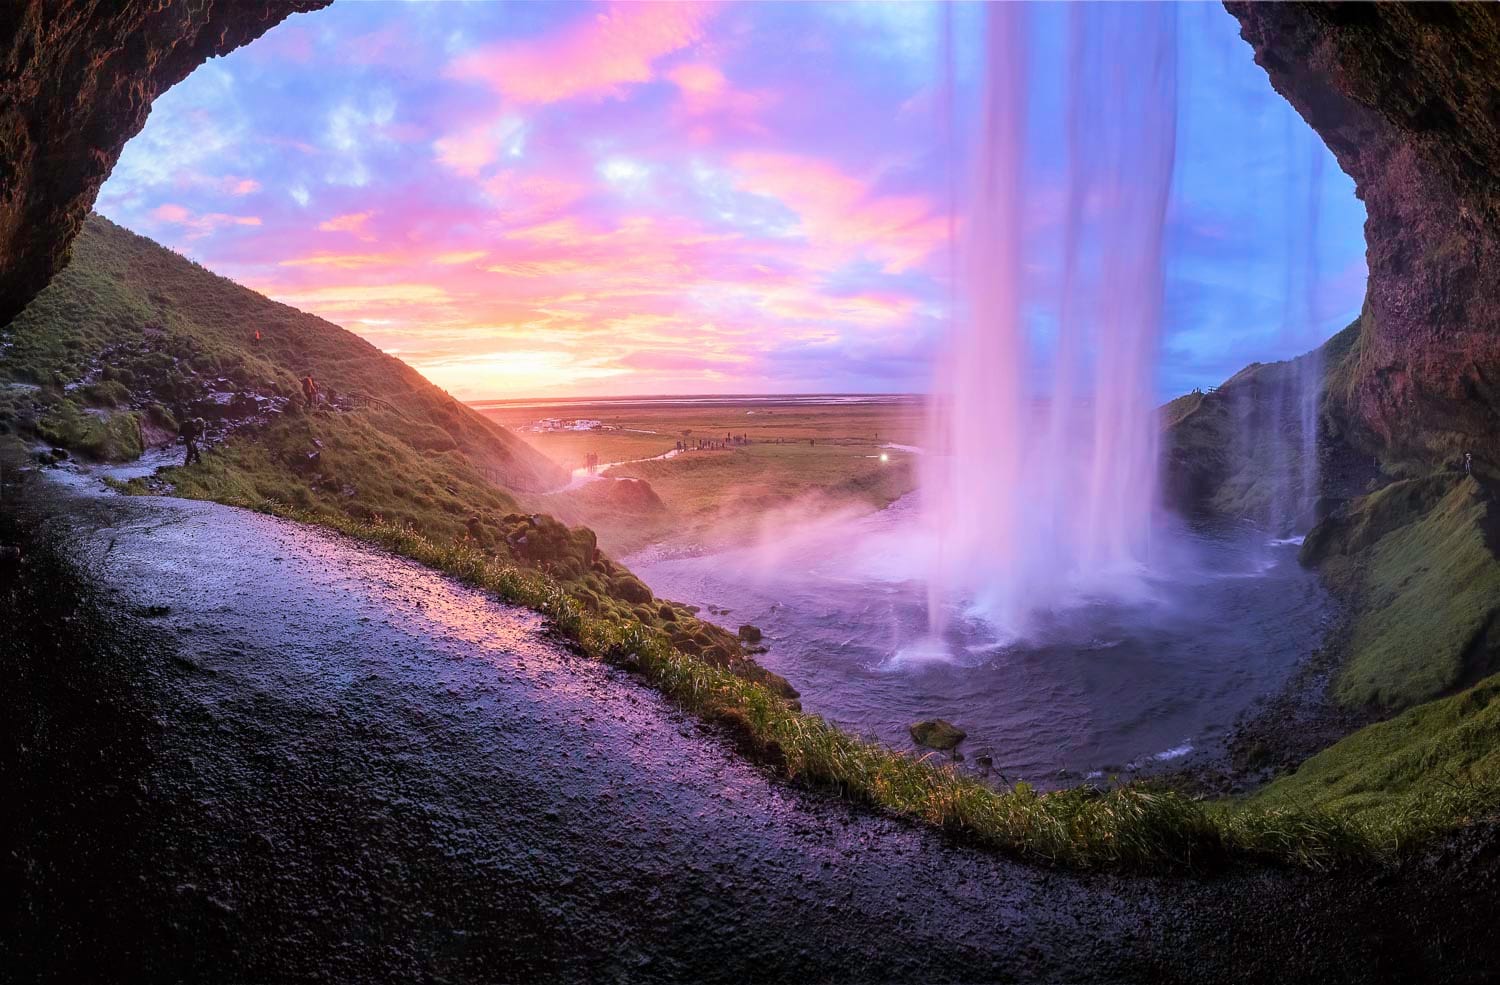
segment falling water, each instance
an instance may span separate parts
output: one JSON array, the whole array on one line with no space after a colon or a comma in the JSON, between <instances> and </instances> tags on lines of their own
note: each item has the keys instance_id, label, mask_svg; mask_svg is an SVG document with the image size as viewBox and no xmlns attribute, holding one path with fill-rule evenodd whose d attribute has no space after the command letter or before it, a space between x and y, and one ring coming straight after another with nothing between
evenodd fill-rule
<instances>
[{"instance_id":1,"label":"falling water","mask_svg":"<svg viewBox=\"0 0 1500 985\"><path fill-rule=\"evenodd\" d=\"M1231 480L1230 508L1281 537L1302 533L1310 526L1319 492L1320 464L1318 438L1324 366L1320 345L1324 340L1319 298L1320 271L1318 243L1321 214L1321 184L1324 150L1311 131L1301 135L1290 128L1285 135L1286 158L1290 161L1301 143L1311 152L1305 187L1286 182L1282 322L1276 343L1282 350L1303 353L1288 361L1252 366L1222 387L1237 424L1233 459L1241 465Z\"/></svg>"},{"instance_id":2,"label":"falling water","mask_svg":"<svg viewBox=\"0 0 1500 985\"><path fill-rule=\"evenodd\" d=\"M1316 347L1298 361L1299 385L1301 508L1298 515L1306 517L1318 498L1320 461L1318 451L1319 411L1323 387L1324 364L1321 348L1321 316L1318 293L1321 280L1319 245L1321 211L1322 173L1325 151L1317 137L1308 132L1306 138L1311 164L1307 188L1304 281L1304 324Z\"/></svg>"},{"instance_id":3,"label":"falling water","mask_svg":"<svg viewBox=\"0 0 1500 985\"><path fill-rule=\"evenodd\" d=\"M959 253L960 288L949 346L940 359L923 480L924 511L935 542L929 581L929 612L939 636L949 607L959 603L1005 629L1020 630L1029 613L1069 598L1129 587L1147 559L1156 504L1157 434L1155 381L1162 300L1163 229L1172 176L1176 127L1176 12L1171 5L1092 6L1070 12L1065 114L1068 165L1062 216L1061 287L1050 301L1023 289L1030 204L1047 199L1051 176L1027 173L1028 12L1025 4L984 7L984 72L975 171L964 212ZM1037 324L1056 326L1050 345L1038 341Z\"/></svg>"}]
</instances>

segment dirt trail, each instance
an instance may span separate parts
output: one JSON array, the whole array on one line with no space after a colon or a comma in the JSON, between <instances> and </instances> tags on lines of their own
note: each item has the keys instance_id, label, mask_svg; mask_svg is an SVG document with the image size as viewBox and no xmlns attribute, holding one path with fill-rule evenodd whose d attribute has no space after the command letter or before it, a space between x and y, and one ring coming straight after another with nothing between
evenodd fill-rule
<instances>
[{"instance_id":1,"label":"dirt trail","mask_svg":"<svg viewBox=\"0 0 1500 985\"><path fill-rule=\"evenodd\" d=\"M78 493L60 496L119 606L147 614L154 643L144 649L146 725L122 744L142 752L65 765L127 806L90 812L66 789L44 806L47 843L95 847L29 867L36 886L60 894L67 920L46 920L49 937L30 937L19 964L55 976L209 980L934 981L1221 979L1317 971L1327 981L1390 968L1363 941L1393 939L1388 918L1343 941L1338 918L1304 926L1338 891L1307 894L1307 880L1263 873L1200 882L1060 874L953 845L936 833L788 787L735 756L724 742L627 676L571 653L548 637L535 614L502 605L429 570L325 532L210 503ZM1316 940L1344 942L1322 953L1270 946L1290 922Z\"/></svg>"}]
</instances>

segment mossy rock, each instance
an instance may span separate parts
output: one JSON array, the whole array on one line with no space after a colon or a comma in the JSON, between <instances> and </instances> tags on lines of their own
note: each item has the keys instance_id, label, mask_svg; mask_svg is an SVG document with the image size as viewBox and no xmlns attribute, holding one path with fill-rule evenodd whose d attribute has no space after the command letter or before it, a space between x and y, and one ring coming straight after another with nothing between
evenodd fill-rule
<instances>
[{"instance_id":1,"label":"mossy rock","mask_svg":"<svg viewBox=\"0 0 1500 985\"><path fill-rule=\"evenodd\" d=\"M649 588L637 578L632 575L621 575L611 580L611 594L623 599L628 602L639 604L649 603L653 597Z\"/></svg>"},{"instance_id":2,"label":"mossy rock","mask_svg":"<svg viewBox=\"0 0 1500 985\"><path fill-rule=\"evenodd\" d=\"M914 723L908 729L913 740L918 744L925 747L943 751L950 751L966 738L966 732L944 719L934 719Z\"/></svg>"}]
</instances>

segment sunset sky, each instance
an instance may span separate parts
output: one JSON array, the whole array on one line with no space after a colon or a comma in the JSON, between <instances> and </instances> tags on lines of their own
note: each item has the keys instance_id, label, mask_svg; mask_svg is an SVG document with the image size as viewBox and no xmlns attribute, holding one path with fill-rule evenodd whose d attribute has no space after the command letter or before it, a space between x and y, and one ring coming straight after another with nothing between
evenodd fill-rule
<instances>
[{"instance_id":1,"label":"sunset sky","mask_svg":"<svg viewBox=\"0 0 1500 985\"><path fill-rule=\"evenodd\" d=\"M463 398L650 393L909 392L927 389L933 355L947 323L950 175L964 170L964 117L950 139L939 108L944 59L938 7L894 4L568 4L340 2L321 12L295 16L244 49L205 65L160 98L99 196L99 212L263 293L351 328ZM1216 4L1182 6L1178 162L1168 241L1168 303L1161 394L1216 383L1250 360L1281 358L1308 348L1357 314L1364 287L1362 209L1346 176L1255 66L1233 19ZM1057 7L1039 12L1033 60L1043 80L1030 99L1039 134L1032 164L1042 174L1059 158L1052 128L1062 49ZM955 12L959 106L972 106L976 72L973 9ZM1041 227L1059 218L1044 196L1033 205Z\"/></svg>"}]
</instances>

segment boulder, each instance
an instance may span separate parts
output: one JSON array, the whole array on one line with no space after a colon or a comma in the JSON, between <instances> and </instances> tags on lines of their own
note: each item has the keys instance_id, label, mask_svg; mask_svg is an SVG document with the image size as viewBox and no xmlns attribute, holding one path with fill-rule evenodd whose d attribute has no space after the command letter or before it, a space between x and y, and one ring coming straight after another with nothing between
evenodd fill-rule
<instances>
[{"instance_id":1,"label":"boulder","mask_svg":"<svg viewBox=\"0 0 1500 985\"><path fill-rule=\"evenodd\" d=\"M912 738L918 745L942 751L950 751L966 738L966 732L945 719L934 719L916 722L909 727L909 732Z\"/></svg>"}]
</instances>

